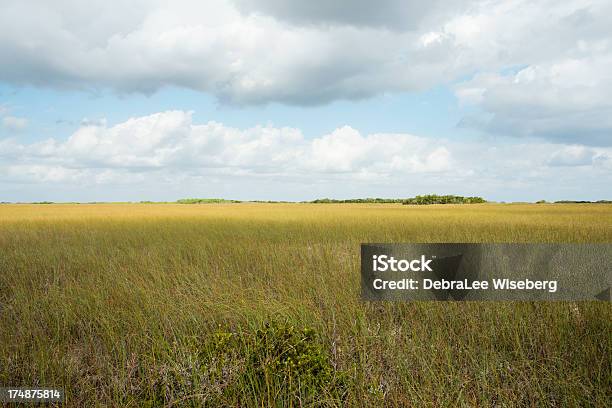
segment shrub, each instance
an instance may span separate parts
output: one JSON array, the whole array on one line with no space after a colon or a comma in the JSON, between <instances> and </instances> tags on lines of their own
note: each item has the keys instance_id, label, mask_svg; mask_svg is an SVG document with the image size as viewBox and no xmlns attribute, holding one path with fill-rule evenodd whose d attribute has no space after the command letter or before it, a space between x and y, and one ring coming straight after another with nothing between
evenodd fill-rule
<instances>
[{"instance_id":1,"label":"shrub","mask_svg":"<svg viewBox=\"0 0 612 408\"><path fill-rule=\"evenodd\" d=\"M309 387L319 388L331 382L334 371L328 356L322 345L318 340L315 331L309 327L299 330L288 324L267 324L262 328L257 330L255 334L251 339L251 350L249 362L259 380L263 381L265 377L273 376L282 383L297 384Z\"/></svg>"},{"instance_id":2,"label":"shrub","mask_svg":"<svg viewBox=\"0 0 612 408\"><path fill-rule=\"evenodd\" d=\"M313 328L297 328L291 324L272 321L253 331L238 333L218 331L206 347L205 365L213 383L225 383L219 389L223 400L239 399L239 405L278 405L290 405L299 401L317 404L317 399L336 400L340 405L346 390L346 375L335 368L324 344ZM240 362L240 369L236 369L235 362ZM269 394L268 390L275 390L273 395ZM233 376L228 376L228 372L234 372ZM228 383L228 377L233 379ZM234 365L230 370L229 365ZM222 376L226 381L221 381Z\"/></svg>"}]
</instances>

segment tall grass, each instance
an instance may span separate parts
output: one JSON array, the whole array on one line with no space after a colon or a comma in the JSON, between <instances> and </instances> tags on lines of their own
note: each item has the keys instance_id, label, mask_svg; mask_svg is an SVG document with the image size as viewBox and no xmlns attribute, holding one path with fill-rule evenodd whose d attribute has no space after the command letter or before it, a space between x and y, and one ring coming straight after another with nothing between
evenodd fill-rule
<instances>
[{"instance_id":1,"label":"tall grass","mask_svg":"<svg viewBox=\"0 0 612 408\"><path fill-rule=\"evenodd\" d=\"M367 303L359 299L359 244L363 242L612 242L612 205L497 205L443 206L268 204L211 204L206 206L117 204L73 205L0 205L0 385L65 386L68 406L419 406L612 406L612 312L609 303L457 303L453 302Z\"/></svg>"}]
</instances>

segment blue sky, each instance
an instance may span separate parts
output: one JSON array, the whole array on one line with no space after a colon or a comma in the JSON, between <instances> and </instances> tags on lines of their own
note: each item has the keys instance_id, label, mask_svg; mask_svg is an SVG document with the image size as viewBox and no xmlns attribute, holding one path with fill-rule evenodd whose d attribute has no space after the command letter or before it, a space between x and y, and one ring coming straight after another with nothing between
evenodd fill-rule
<instances>
[{"instance_id":1,"label":"blue sky","mask_svg":"<svg viewBox=\"0 0 612 408\"><path fill-rule=\"evenodd\" d=\"M129 0L118 9L112 2L28 1L7 0L0 5L0 158L0 201L172 200L188 196L291 200L376 196L403 197L429 193L468 194L504 201L576 199L609 199L612 176L612 31L606 18L612 11L611 3L597 0L488 2L473 0L433 1L427 4L394 0L375 2L311 2L263 0L165 1Z\"/></svg>"},{"instance_id":2,"label":"blue sky","mask_svg":"<svg viewBox=\"0 0 612 408\"><path fill-rule=\"evenodd\" d=\"M161 89L151 94L136 93L120 94L111 90L79 91L19 86L3 83L0 87L0 95L6 106L16 116L28 118L28 126L20 131L20 137L29 141L52 137L68 138L78 127L85 118L94 121L105 119L110 124L122 123L132 117L176 109L194 112L193 119L200 123L217 121L233 127L246 128L269 123L278 127L295 127L301 129L307 137L320 136L348 124L365 133L408 133L426 136L472 137L478 133L458 126L463 116L472 109L459 106L455 96L448 86L440 86L421 92L388 94L360 100L339 100L316 106L290 106L274 102L263 105L238 106L221 103L211 94L175 87ZM2 128L2 136L11 136L10 129Z\"/></svg>"}]
</instances>

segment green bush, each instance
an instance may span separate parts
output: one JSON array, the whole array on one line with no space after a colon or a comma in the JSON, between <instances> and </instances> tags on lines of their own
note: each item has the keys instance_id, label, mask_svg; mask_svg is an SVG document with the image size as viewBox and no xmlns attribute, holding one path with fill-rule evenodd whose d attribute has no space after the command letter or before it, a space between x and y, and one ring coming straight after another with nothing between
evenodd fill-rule
<instances>
[{"instance_id":1,"label":"green bush","mask_svg":"<svg viewBox=\"0 0 612 408\"><path fill-rule=\"evenodd\" d=\"M239 398L238 405L278 405L283 406L295 404L299 401L317 406L323 400L341 403L347 387L345 374L334 367L329 354L322 340L312 328L297 328L291 324L273 321L265 324L257 330L237 333L220 331L214 334L211 343L207 346L204 360L211 383L224 384L218 395L220 402ZM269 390L275 390L272 395Z\"/></svg>"},{"instance_id":2,"label":"green bush","mask_svg":"<svg viewBox=\"0 0 612 408\"><path fill-rule=\"evenodd\" d=\"M263 381L267 377L272 376L281 382L287 382L291 384L299 384L309 387L319 388L331 382L333 378L333 369L328 356L322 345L318 341L315 331L309 328L298 330L291 325L274 323L267 324L262 328L257 330L255 334L251 339L251 350L249 363L254 369L259 381Z\"/></svg>"}]
</instances>

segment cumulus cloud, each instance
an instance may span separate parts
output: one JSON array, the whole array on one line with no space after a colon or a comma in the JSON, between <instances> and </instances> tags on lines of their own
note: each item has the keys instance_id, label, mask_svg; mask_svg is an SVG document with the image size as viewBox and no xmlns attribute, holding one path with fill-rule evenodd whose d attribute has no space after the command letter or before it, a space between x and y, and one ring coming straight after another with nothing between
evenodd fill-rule
<instances>
[{"instance_id":1,"label":"cumulus cloud","mask_svg":"<svg viewBox=\"0 0 612 408\"><path fill-rule=\"evenodd\" d=\"M128 120L110 127L104 122L91 124L86 122L65 141L50 139L25 146L9 139L0 144L0 155L9 156L18 164L45 164L72 169L126 169L135 172L166 168L205 172L220 171L228 173L288 174L298 177L305 177L314 172L319 174L348 173L356 174L365 172L385 178L395 172L421 173L447 170L451 159L449 152L424 138L405 134L385 134L361 135L356 129L346 126L315 139L305 139L299 129L261 126L243 130L212 122L200 125L192 123L191 112L167 111Z\"/></svg>"},{"instance_id":2,"label":"cumulus cloud","mask_svg":"<svg viewBox=\"0 0 612 408\"><path fill-rule=\"evenodd\" d=\"M478 50L482 64L473 77L455 86L456 95L463 104L477 106L482 111L465 118L461 124L494 134L521 137L538 137L558 142L608 146L612 144L612 105L608 96L612 88L612 76L609 68L612 62L612 30L606 20L612 12L612 3L605 1L572 1L563 3L531 2L505 2L467 17L459 17L451 24L475 29L459 29L465 42L472 45L471 50ZM487 64L483 61L497 62L497 64Z\"/></svg>"},{"instance_id":3,"label":"cumulus cloud","mask_svg":"<svg viewBox=\"0 0 612 408\"><path fill-rule=\"evenodd\" d=\"M493 146L485 142L461 142L403 134L374 133L365 135L350 126L341 127L328 134L306 139L299 129L268 126L238 129L217 122L193 123L192 113L183 111L168 111L130 119L119 124L83 123L67 140L51 139L25 144L15 139L0 139L0 172L3 188L25 184L36 185L42 190L64 185L74 189L90 187L103 192L106 185L116 192L123 186L148 186L159 195L180 186L190 195L203 186L236 197L236 191L241 192L240 198L311 198L315 196L362 196L374 191L380 195L401 196L440 191L484 195L495 198L503 191L520 191L540 185L539 193L552 186L575 193L589 183L595 183L597 191L606 191L598 185L612 182L610 173L612 149L547 143L509 144ZM563 175L563 166L576 166L572 176Z\"/></svg>"},{"instance_id":4,"label":"cumulus cloud","mask_svg":"<svg viewBox=\"0 0 612 408\"><path fill-rule=\"evenodd\" d=\"M612 145L612 99L608 96L612 86L612 54L607 56L572 58L553 63L525 67L517 72L508 74L480 74L456 87L456 92L461 101L479 106L490 116L486 118L472 118L463 123L495 133L518 136L538 136L570 143L583 143L595 145Z\"/></svg>"},{"instance_id":5,"label":"cumulus cloud","mask_svg":"<svg viewBox=\"0 0 612 408\"><path fill-rule=\"evenodd\" d=\"M122 2L120 14L109 1L94 1L85 3L5 0L0 6L0 22L4 32L0 39L1 77L10 82L75 87L110 86L123 91L153 91L165 85L177 85L214 93L221 99L237 103L258 103L274 101L302 104L326 102L337 99L366 97L386 92L420 89L433 84L449 82L472 71L504 67L510 64L533 64L586 50L591 53L609 52L608 2L581 0L560 3L546 0L531 2L516 0L500 3L483 1L417 2L390 0L379 2L361 1L322 2L251 0L201 2L189 0L143 2L138 0Z\"/></svg>"},{"instance_id":6,"label":"cumulus cloud","mask_svg":"<svg viewBox=\"0 0 612 408\"><path fill-rule=\"evenodd\" d=\"M417 91L463 81L457 85L457 96L464 102L474 104L483 114L464 119L463 123L496 134L538 137L565 143L610 145L611 121L609 95L612 90L609 68L612 58L611 2L607 0L532 1L512 0L501 2L463 0L422 2L391 0L379 2L351 1L214 0L206 3L194 0L132 0L121 2L120 13L112 2L97 0L85 2L31 0L6 0L0 3L0 78L7 83L66 88L111 88L121 92L153 92L165 86L178 86L210 93L226 104L259 104L273 102L302 105L322 104L336 100L366 98L385 93Z\"/></svg>"}]
</instances>

